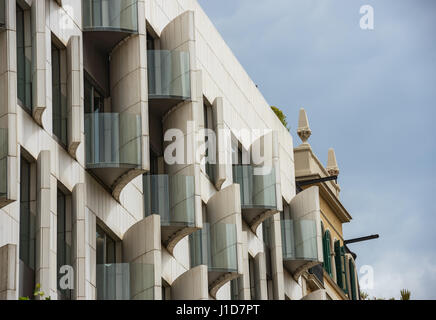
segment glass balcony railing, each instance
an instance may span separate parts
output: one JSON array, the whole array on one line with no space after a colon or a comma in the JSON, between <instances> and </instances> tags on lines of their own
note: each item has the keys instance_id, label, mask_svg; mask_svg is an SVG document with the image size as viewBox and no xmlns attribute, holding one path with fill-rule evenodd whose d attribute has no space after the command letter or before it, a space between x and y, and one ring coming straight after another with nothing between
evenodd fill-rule
<instances>
[{"instance_id":1,"label":"glass balcony railing","mask_svg":"<svg viewBox=\"0 0 436 320\"><path fill-rule=\"evenodd\" d=\"M8 133L7 129L1 128L0 129L0 198L4 198L7 197L7 182L8 184L7 177L8 179L7 171L7 167L8 145Z\"/></svg>"},{"instance_id":2,"label":"glass balcony railing","mask_svg":"<svg viewBox=\"0 0 436 320\"><path fill-rule=\"evenodd\" d=\"M190 237L190 248L191 268L200 265L207 265L209 272L238 272L237 257L237 246L236 225L232 224L226 224L218 223L212 226L208 223L203 223L203 229L193 233Z\"/></svg>"},{"instance_id":3,"label":"glass balcony railing","mask_svg":"<svg viewBox=\"0 0 436 320\"><path fill-rule=\"evenodd\" d=\"M6 27L6 0L0 0L0 29L2 29Z\"/></svg>"},{"instance_id":4,"label":"glass balcony railing","mask_svg":"<svg viewBox=\"0 0 436 320\"><path fill-rule=\"evenodd\" d=\"M281 222L282 246L283 258L285 264L292 273L296 271L299 267L312 262L317 262L318 258L317 235L317 231L315 213L304 216L304 219L282 219Z\"/></svg>"},{"instance_id":5,"label":"glass balcony railing","mask_svg":"<svg viewBox=\"0 0 436 320\"><path fill-rule=\"evenodd\" d=\"M86 162L87 168L91 169L102 168L137 168L141 166L141 122L140 115L128 113L90 113L85 115Z\"/></svg>"},{"instance_id":6,"label":"glass balcony railing","mask_svg":"<svg viewBox=\"0 0 436 320\"><path fill-rule=\"evenodd\" d=\"M138 5L137 0L82 0L83 31L117 31L135 33L138 31Z\"/></svg>"},{"instance_id":7,"label":"glass balcony railing","mask_svg":"<svg viewBox=\"0 0 436 320\"><path fill-rule=\"evenodd\" d=\"M189 226L193 227L195 224L195 206L194 177L177 175L176 176L160 175L143 175L144 199L144 209L146 217L155 214L159 214L161 218L161 226Z\"/></svg>"},{"instance_id":8,"label":"glass balcony railing","mask_svg":"<svg viewBox=\"0 0 436 320\"><path fill-rule=\"evenodd\" d=\"M154 266L150 264L130 263L120 263L118 264L103 264L97 265L96 273L97 289L97 300L153 300L154 296Z\"/></svg>"},{"instance_id":9,"label":"glass balcony railing","mask_svg":"<svg viewBox=\"0 0 436 320\"><path fill-rule=\"evenodd\" d=\"M275 172L274 167L270 169L268 174L256 174L255 170L256 168L251 165L233 165L233 177L234 183L240 184L241 204L242 209L274 209L277 207L276 198L276 185Z\"/></svg>"},{"instance_id":10,"label":"glass balcony railing","mask_svg":"<svg viewBox=\"0 0 436 320\"><path fill-rule=\"evenodd\" d=\"M148 66L148 77L149 99L165 99L188 100L191 98L190 69L190 61L189 52L161 50L147 50Z\"/></svg>"}]
</instances>

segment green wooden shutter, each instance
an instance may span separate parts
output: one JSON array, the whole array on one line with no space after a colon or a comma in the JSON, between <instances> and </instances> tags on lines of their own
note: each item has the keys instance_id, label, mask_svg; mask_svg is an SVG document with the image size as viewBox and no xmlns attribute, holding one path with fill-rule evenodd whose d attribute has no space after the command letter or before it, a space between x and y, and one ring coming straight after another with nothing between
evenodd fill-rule
<instances>
[{"instance_id":1,"label":"green wooden shutter","mask_svg":"<svg viewBox=\"0 0 436 320\"><path fill-rule=\"evenodd\" d=\"M342 245L340 252L341 250L341 257L342 267L341 265L342 273L342 286L343 290L347 295L348 291L348 279L346 269L346 260L345 253L345 249Z\"/></svg>"},{"instance_id":2,"label":"green wooden shutter","mask_svg":"<svg viewBox=\"0 0 436 320\"><path fill-rule=\"evenodd\" d=\"M330 238L330 232L327 230L325 234L325 243L326 251L325 258L327 262L326 263L326 271L332 278L332 269L331 256L330 247L331 249Z\"/></svg>"},{"instance_id":3,"label":"green wooden shutter","mask_svg":"<svg viewBox=\"0 0 436 320\"><path fill-rule=\"evenodd\" d=\"M357 300L356 293L356 285L355 280L356 282L355 275L355 270L354 265L350 259L349 268L350 275L351 287L351 295L353 300Z\"/></svg>"},{"instance_id":4,"label":"green wooden shutter","mask_svg":"<svg viewBox=\"0 0 436 320\"><path fill-rule=\"evenodd\" d=\"M323 267L326 271L327 273L327 260L326 243L326 236L324 232L323 235L322 241L323 247L323 256L324 260L323 263Z\"/></svg>"},{"instance_id":5,"label":"green wooden shutter","mask_svg":"<svg viewBox=\"0 0 436 320\"><path fill-rule=\"evenodd\" d=\"M335 257L336 269L337 283L339 287L343 288L342 268L341 249L340 242L338 241L336 241L334 245L335 251Z\"/></svg>"}]
</instances>

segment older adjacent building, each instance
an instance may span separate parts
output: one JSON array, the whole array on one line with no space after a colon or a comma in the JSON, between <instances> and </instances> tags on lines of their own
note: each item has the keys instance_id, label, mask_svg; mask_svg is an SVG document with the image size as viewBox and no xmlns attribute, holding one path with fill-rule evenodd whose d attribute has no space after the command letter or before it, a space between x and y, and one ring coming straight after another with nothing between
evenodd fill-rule
<instances>
[{"instance_id":1,"label":"older adjacent building","mask_svg":"<svg viewBox=\"0 0 436 320\"><path fill-rule=\"evenodd\" d=\"M342 254L342 224L351 218L338 201L339 187L331 182L296 191L296 182L312 176L329 175L307 145L294 150L292 137L276 116L195 0L0 0L0 299L33 298L33 290L38 283L45 295L55 299L275 299L346 298L353 290L353 281L346 276L353 265L350 255ZM323 262L326 270L321 281L312 272ZM329 251L324 249L323 238L330 239Z\"/></svg>"},{"instance_id":2,"label":"older adjacent building","mask_svg":"<svg viewBox=\"0 0 436 320\"><path fill-rule=\"evenodd\" d=\"M311 131L305 110L301 108L299 119L298 134L303 143L294 149L295 168L297 187L297 193L302 192L315 185L319 187L319 203L321 224L323 263L308 270L304 277L306 281L303 287L306 297L321 298L340 300L349 299L356 300L360 299L357 271L355 261L356 256L344 245L343 230L343 224L350 222L352 218L340 201L339 197L340 189L337 179L339 171L334 150L329 149L327 165L325 167L314 153L308 141Z\"/></svg>"}]
</instances>

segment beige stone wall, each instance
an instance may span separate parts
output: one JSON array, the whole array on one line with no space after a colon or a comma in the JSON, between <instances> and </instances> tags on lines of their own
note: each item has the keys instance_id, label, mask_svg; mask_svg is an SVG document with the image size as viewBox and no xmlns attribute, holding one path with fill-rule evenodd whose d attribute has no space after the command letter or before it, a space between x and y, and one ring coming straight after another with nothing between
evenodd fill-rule
<instances>
[{"instance_id":1,"label":"beige stone wall","mask_svg":"<svg viewBox=\"0 0 436 320\"><path fill-rule=\"evenodd\" d=\"M333 239L340 240L342 244L342 240L343 238L342 229L342 224L338 217L324 199L320 196L320 205L322 214L321 215L321 219L323 222L325 230L329 230L331 234L333 242L334 241L336 240Z\"/></svg>"},{"instance_id":2,"label":"beige stone wall","mask_svg":"<svg viewBox=\"0 0 436 320\"><path fill-rule=\"evenodd\" d=\"M45 178L37 184L38 217L43 223L38 231L38 264L37 279L54 300L57 296L56 287L56 230L57 214L56 191L58 182L72 195L73 232L76 236L73 246L73 266L75 270L75 299L94 299L96 295L96 223L102 224L110 230L118 240L124 241L123 258L133 261L138 258L128 253L136 238L128 232L144 222L142 177L130 178L115 197L85 169L83 98L84 56L81 9L81 0L63 0L61 7L55 0L45 1L27 0L33 28L31 35L35 42L34 66L32 72L34 113L28 114L17 102L16 74L17 70L15 39L15 0L7 0L8 15L7 30L0 32L0 128L9 128L8 171L8 199L13 201L0 209L0 247L7 245L19 245L19 162L21 149L38 163L39 177ZM195 0L149 1L139 0L139 33L130 37L111 52L110 85L113 111L139 113L142 120L142 170L149 170L149 135L147 71L145 40L146 20L160 38L161 49L182 50L190 52L191 100L173 110L164 120L162 128L181 128L189 139L203 127L203 96L222 109L217 126L230 129L236 136L241 128L265 129L272 128L277 131L277 145L272 156L277 173L277 200L290 202L295 194L293 147L292 137L282 125L245 71ZM243 274L243 291L247 293L247 269L243 257L254 256L260 272L257 278L262 299L266 296L265 261L261 226L254 232L242 222L240 208L222 209L230 203L238 203L238 199L229 200L224 194L237 195L231 176L231 166L218 172L223 183L218 189L210 183L196 158L192 165L167 167L169 174L187 174L195 176L196 228L202 228L201 201L211 207L210 223L223 222L236 224L238 241L238 273ZM182 239L170 254L157 240L153 238L153 249L142 252L155 266L155 299L160 297L161 277L173 287L173 297L185 297L179 290L187 280L199 281L201 290L189 292L188 297L211 298L204 290L204 282L209 285L204 266L190 271L188 238ZM53 137L52 116L51 61L51 37L52 33L67 50L67 90L69 98L69 141L67 150L61 147ZM292 298L300 297L301 286L283 271L280 218L276 213L273 225L272 268L275 299L284 299L285 293ZM226 282L216 294L216 298L229 298L230 286ZM190 133L186 131L186 120L195 120L197 124ZM160 230L159 223L152 219L151 225L155 237ZM18 255L14 258L18 269ZM18 271L14 276L18 282ZM12 293L14 299L19 293Z\"/></svg>"}]
</instances>

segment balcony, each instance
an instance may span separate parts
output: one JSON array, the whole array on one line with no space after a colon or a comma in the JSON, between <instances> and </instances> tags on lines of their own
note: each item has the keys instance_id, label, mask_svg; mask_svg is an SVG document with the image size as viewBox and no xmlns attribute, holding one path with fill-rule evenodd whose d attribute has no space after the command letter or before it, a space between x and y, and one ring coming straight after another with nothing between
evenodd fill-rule
<instances>
[{"instance_id":1,"label":"balcony","mask_svg":"<svg viewBox=\"0 0 436 320\"><path fill-rule=\"evenodd\" d=\"M285 267L293 274L302 266L314 263L314 265L320 262L316 261L318 257L317 252L316 224L314 220L307 219L301 220L290 220L286 219L281 221L282 242L283 256Z\"/></svg>"},{"instance_id":2,"label":"balcony","mask_svg":"<svg viewBox=\"0 0 436 320\"><path fill-rule=\"evenodd\" d=\"M91 41L98 45L98 48L106 52L127 36L138 32L138 5L137 0L82 0L83 31L85 32L86 42Z\"/></svg>"},{"instance_id":3,"label":"balcony","mask_svg":"<svg viewBox=\"0 0 436 320\"><path fill-rule=\"evenodd\" d=\"M181 102L191 99L190 64L190 57L188 52L161 50L147 50L148 76L148 86L150 111L155 113L156 115L161 116L167 112L172 107Z\"/></svg>"},{"instance_id":4,"label":"balcony","mask_svg":"<svg viewBox=\"0 0 436 320\"><path fill-rule=\"evenodd\" d=\"M7 129L0 128L0 207L7 202L8 190L7 191L8 183L8 172L7 168L8 148L8 133Z\"/></svg>"},{"instance_id":5,"label":"balcony","mask_svg":"<svg viewBox=\"0 0 436 320\"><path fill-rule=\"evenodd\" d=\"M195 200L194 177L177 175L176 176L162 175L143 175L144 204L144 211L145 217L155 214L160 215L161 225L161 237L163 243L171 253L178 242L186 236L197 230L195 227Z\"/></svg>"},{"instance_id":6,"label":"balcony","mask_svg":"<svg viewBox=\"0 0 436 320\"><path fill-rule=\"evenodd\" d=\"M6 0L0 0L0 30L6 28Z\"/></svg>"},{"instance_id":7,"label":"balcony","mask_svg":"<svg viewBox=\"0 0 436 320\"><path fill-rule=\"evenodd\" d=\"M268 174L256 174L255 167L248 165L233 165L233 179L235 183L240 185L242 217L248 224L254 232L261 223L274 214L278 212L277 207L275 171L273 167Z\"/></svg>"},{"instance_id":8,"label":"balcony","mask_svg":"<svg viewBox=\"0 0 436 320\"><path fill-rule=\"evenodd\" d=\"M130 180L128 174L136 170L140 170L142 166L141 145L141 120L140 115L128 113L89 113L85 115L85 139L86 167L93 175L114 192L124 185Z\"/></svg>"},{"instance_id":9,"label":"balcony","mask_svg":"<svg viewBox=\"0 0 436 320\"><path fill-rule=\"evenodd\" d=\"M154 266L150 264L130 263L120 263L118 264L103 264L97 265L96 273L97 289L97 300L154 300Z\"/></svg>"},{"instance_id":10,"label":"balcony","mask_svg":"<svg viewBox=\"0 0 436 320\"><path fill-rule=\"evenodd\" d=\"M194 233L190 237L190 250L191 268L201 265L208 265L208 271L209 290L212 296L226 283L238 277L237 244L236 225L232 224L228 224L218 223L211 226L209 223L204 223L202 229Z\"/></svg>"},{"instance_id":11,"label":"balcony","mask_svg":"<svg viewBox=\"0 0 436 320\"><path fill-rule=\"evenodd\" d=\"M297 279L305 271L323 262L322 253L322 242L319 201L319 191L318 187L312 187L298 194L291 202L289 209L289 213L282 213L281 225L282 245L283 259L285 268Z\"/></svg>"}]
</instances>

